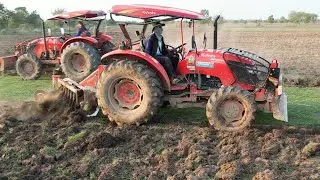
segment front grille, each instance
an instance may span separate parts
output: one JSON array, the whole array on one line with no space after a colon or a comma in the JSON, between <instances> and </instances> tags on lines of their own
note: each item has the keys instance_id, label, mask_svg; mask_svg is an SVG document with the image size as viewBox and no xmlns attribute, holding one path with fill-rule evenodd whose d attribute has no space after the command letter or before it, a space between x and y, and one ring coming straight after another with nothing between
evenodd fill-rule
<instances>
[{"instance_id":1,"label":"front grille","mask_svg":"<svg viewBox=\"0 0 320 180\"><path fill-rule=\"evenodd\" d=\"M223 57L226 62L236 78L238 82L252 85L257 87L261 87L265 86L266 81L268 77L270 69L270 64L268 61L261 57L253 53L251 53L247 51L240 50L233 48L228 48L224 53ZM238 61L225 59L225 53L233 54L236 58L237 60ZM250 64L249 64L244 61L248 61L248 60L252 63Z\"/></svg>"}]
</instances>

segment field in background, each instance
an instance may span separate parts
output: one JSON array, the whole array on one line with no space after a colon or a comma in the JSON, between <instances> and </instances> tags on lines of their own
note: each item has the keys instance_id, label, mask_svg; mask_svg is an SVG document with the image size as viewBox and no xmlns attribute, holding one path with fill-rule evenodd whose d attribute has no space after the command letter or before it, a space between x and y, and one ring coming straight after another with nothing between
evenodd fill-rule
<instances>
[{"instance_id":1,"label":"field in background","mask_svg":"<svg viewBox=\"0 0 320 180\"><path fill-rule=\"evenodd\" d=\"M280 61L283 69L285 82L290 85L311 86L320 86L320 72L318 69L320 62L319 44L320 40L320 24L292 24L288 23L280 24L268 24L264 23L260 24L252 23L243 24L239 23L237 24L227 23L219 26L218 47L234 47L254 52L270 60L274 58ZM34 32L33 35L0 35L0 56L9 55L13 53L13 47L15 43L35 37ZM180 23L169 23L164 28L164 33L165 41L169 44L176 46L181 45L180 28ZM197 23L196 26L196 39L198 48L203 48L203 38L205 32L208 39L207 48L211 48L213 43L213 27L209 25ZM118 26L111 26L106 28L107 33L114 37L113 42L118 45L124 38ZM184 42L187 42L187 48L190 48L191 42L192 29L188 27L188 23L183 23L184 29ZM134 33L137 30L141 30L141 26L132 25L126 26L133 40L138 40ZM151 32L149 27L147 35Z\"/></svg>"}]
</instances>

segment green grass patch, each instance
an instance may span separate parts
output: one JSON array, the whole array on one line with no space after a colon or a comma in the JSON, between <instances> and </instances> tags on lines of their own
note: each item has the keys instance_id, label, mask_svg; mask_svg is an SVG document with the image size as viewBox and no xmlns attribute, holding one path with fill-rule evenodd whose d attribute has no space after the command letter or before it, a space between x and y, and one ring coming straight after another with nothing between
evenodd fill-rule
<instances>
[{"instance_id":1,"label":"green grass patch","mask_svg":"<svg viewBox=\"0 0 320 180\"><path fill-rule=\"evenodd\" d=\"M48 76L42 76L40 79L36 80L23 80L18 76L0 76L0 100L9 101L33 100L33 93L37 90L39 89L44 90L50 90L51 88L52 82L50 77Z\"/></svg>"},{"instance_id":2,"label":"green grass patch","mask_svg":"<svg viewBox=\"0 0 320 180\"><path fill-rule=\"evenodd\" d=\"M276 124L283 125L306 126L320 126L320 88L313 88L285 87L284 91L288 94L288 116L289 122L287 123L275 120L271 114L260 112L258 112L255 124L269 124L267 125Z\"/></svg>"},{"instance_id":3,"label":"green grass patch","mask_svg":"<svg viewBox=\"0 0 320 180\"><path fill-rule=\"evenodd\" d=\"M293 87L286 87L284 89L288 96L288 110L289 122L287 123L275 120L271 113L257 112L255 124L262 125L284 125L307 126L320 126L320 88L313 88L309 87L305 88ZM52 85L51 77L47 76L41 76L41 79L25 81L18 76L0 76L0 100L10 101L31 100L33 99L33 94L37 89L50 90ZM203 126L207 126L208 124L205 114L205 109L201 108L173 109L169 108L162 108L159 115L162 116L161 123L173 122L184 123L188 123Z\"/></svg>"},{"instance_id":4,"label":"green grass patch","mask_svg":"<svg viewBox=\"0 0 320 180\"><path fill-rule=\"evenodd\" d=\"M290 87L285 87L284 90L288 96L288 115L289 121L288 123L277 120L273 118L272 113L265 113L258 110L256 117L255 124L260 125L281 125L304 126L320 126L320 88L314 88L306 87L308 88ZM179 121L179 123L197 124L201 126L207 126L208 122L205 113L205 109L201 108L174 109L169 108L165 108L160 111L160 115L162 116L161 121L173 122L174 121Z\"/></svg>"},{"instance_id":5,"label":"green grass patch","mask_svg":"<svg viewBox=\"0 0 320 180\"><path fill-rule=\"evenodd\" d=\"M85 136L86 132L87 131L82 131L78 133L68 137L68 142L74 142L81 138Z\"/></svg>"}]
</instances>

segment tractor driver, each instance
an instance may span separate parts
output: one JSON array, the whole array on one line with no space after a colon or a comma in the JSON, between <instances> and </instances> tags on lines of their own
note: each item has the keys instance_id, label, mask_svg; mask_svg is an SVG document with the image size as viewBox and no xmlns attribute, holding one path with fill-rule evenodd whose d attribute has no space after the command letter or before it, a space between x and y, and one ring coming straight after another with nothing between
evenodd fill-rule
<instances>
[{"instance_id":1,"label":"tractor driver","mask_svg":"<svg viewBox=\"0 0 320 180\"><path fill-rule=\"evenodd\" d=\"M91 36L90 32L88 31L83 22L84 21L78 21L76 26L78 30L77 31L76 35L74 36Z\"/></svg>"},{"instance_id":2,"label":"tractor driver","mask_svg":"<svg viewBox=\"0 0 320 180\"><path fill-rule=\"evenodd\" d=\"M162 26L166 26L164 25L166 24L157 23L153 24L152 34L148 37L146 43L145 52L153 57L163 66L167 73L169 77L172 84L177 84L180 80L176 75L173 65L170 58L169 57L169 52L165 45L164 40L162 34L163 30Z\"/></svg>"}]
</instances>

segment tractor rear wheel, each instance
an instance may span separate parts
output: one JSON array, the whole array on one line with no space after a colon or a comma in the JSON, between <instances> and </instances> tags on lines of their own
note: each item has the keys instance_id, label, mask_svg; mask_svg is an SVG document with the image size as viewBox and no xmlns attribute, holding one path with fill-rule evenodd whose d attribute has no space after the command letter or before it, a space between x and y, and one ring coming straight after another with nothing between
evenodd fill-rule
<instances>
[{"instance_id":1,"label":"tractor rear wheel","mask_svg":"<svg viewBox=\"0 0 320 180\"><path fill-rule=\"evenodd\" d=\"M255 117L256 107L254 96L250 92L243 89L239 87L222 87L216 92L211 95L207 103L206 110L206 115L209 121L210 125L212 125L216 130L235 131L241 130L245 128L250 127Z\"/></svg>"},{"instance_id":2,"label":"tractor rear wheel","mask_svg":"<svg viewBox=\"0 0 320 180\"><path fill-rule=\"evenodd\" d=\"M139 125L144 123L153 118L157 114L163 98L163 92L161 82L154 71L147 66L138 61L128 60L122 60L111 63L108 67L109 68L102 73L97 86L97 93L98 103L104 114L108 116L109 120L115 122L119 125L130 124L134 124Z\"/></svg>"},{"instance_id":3,"label":"tractor rear wheel","mask_svg":"<svg viewBox=\"0 0 320 180\"><path fill-rule=\"evenodd\" d=\"M29 80L36 79L40 77L41 69L41 65L39 61L36 57L36 56L29 54L24 54L19 57L16 63L16 68L17 74L25 80Z\"/></svg>"},{"instance_id":4,"label":"tractor rear wheel","mask_svg":"<svg viewBox=\"0 0 320 180\"><path fill-rule=\"evenodd\" d=\"M64 74L71 79L77 82L79 82L86 78L89 75L97 68L101 61L100 60L100 56L97 50L93 47L85 43L81 42L74 42L67 46L64 50L61 56L61 67Z\"/></svg>"}]
</instances>

